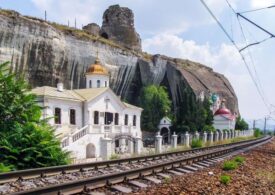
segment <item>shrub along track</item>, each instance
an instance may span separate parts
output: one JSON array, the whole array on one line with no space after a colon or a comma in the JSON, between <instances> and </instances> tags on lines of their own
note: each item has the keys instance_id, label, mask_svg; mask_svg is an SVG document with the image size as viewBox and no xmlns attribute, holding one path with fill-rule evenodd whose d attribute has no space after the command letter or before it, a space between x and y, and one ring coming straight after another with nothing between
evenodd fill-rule
<instances>
[{"instance_id":1,"label":"shrub along track","mask_svg":"<svg viewBox=\"0 0 275 195\"><path fill-rule=\"evenodd\" d=\"M139 157L117 160L66 166L54 167L29 170L0 174L0 182L5 183L0 186L0 193L7 194L7 193L22 194L41 194L46 193L57 194L61 192L70 194L80 192L87 192L94 188L122 182L131 179L135 179L145 175L149 175L153 173L160 172L164 170L185 166L194 162L216 157L227 154L246 147L267 141L270 138L264 138L256 140L242 141L242 142L209 147L205 148L178 152L174 152L143 157ZM40 178L36 176L40 174ZM31 180L27 178L31 176ZM19 180L14 181L14 180L19 178ZM13 180L9 182L6 180ZM52 177L51 174L55 174Z\"/></svg>"}]
</instances>

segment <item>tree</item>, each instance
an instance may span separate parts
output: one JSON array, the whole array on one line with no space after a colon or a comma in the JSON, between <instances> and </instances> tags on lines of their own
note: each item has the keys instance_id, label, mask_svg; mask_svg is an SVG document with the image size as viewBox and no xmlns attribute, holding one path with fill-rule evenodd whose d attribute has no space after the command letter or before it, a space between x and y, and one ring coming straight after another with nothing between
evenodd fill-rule
<instances>
[{"instance_id":1,"label":"tree","mask_svg":"<svg viewBox=\"0 0 275 195\"><path fill-rule=\"evenodd\" d=\"M17 79L13 73L9 72L8 62L0 65L0 163L1 161L0 171L3 171L11 169L21 169L41 167L48 166L61 165L69 163L69 154L61 150L60 141L54 136L54 130L45 120L41 120L42 108L37 105L35 95L31 94L27 84L20 75Z\"/></svg>"},{"instance_id":2,"label":"tree","mask_svg":"<svg viewBox=\"0 0 275 195\"><path fill-rule=\"evenodd\" d=\"M159 122L164 116L169 114L171 109L171 102L165 87L162 86L150 85L143 88L141 93L140 106L144 109L142 113L141 124L143 130L148 130L153 131L157 130Z\"/></svg>"},{"instance_id":3,"label":"tree","mask_svg":"<svg viewBox=\"0 0 275 195\"><path fill-rule=\"evenodd\" d=\"M237 117L236 124L235 125L235 129L240 130L247 130L249 127L248 123L246 123L246 122L243 118L239 117Z\"/></svg>"}]
</instances>

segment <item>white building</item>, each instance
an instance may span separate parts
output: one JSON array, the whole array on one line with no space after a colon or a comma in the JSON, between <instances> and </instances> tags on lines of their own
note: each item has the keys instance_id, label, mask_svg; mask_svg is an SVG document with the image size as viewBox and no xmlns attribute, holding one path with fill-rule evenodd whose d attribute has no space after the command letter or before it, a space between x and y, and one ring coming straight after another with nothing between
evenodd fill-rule
<instances>
[{"instance_id":1,"label":"white building","mask_svg":"<svg viewBox=\"0 0 275 195\"><path fill-rule=\"evenodd\" d=\"M214 114L214 118L213 125L216 130L222 130L226 129L229 130L235 130L236 116L233 114L232 114L230 110L226 108L225 104L225 100L223 100L221 104L221 106Z\"/></svg>"},{"instance_id":2,"label":"white building","mask_svg":"<svg viewBox=\"0 0 275 195\"><path fill-rule=\"evenodd\" d=\"M118 152L123 153L127 152L132 153L140 153L142 145L141 139L140 120L142 109L138 107L122 102L109 87L109 76L107 70L100 63L98 59L96 62L90 66L86 73L86 89L70 90L63 89L63 83L58 83L57 88L45 86L36 88L31 91L38 96L39 103L44 107L43 114L43 118L53 117L48 122L56 128L56 134L61 137L63 150L71 151L73 159L100 158L107 159L113 153Z\"/></svg>"}]
</instances>

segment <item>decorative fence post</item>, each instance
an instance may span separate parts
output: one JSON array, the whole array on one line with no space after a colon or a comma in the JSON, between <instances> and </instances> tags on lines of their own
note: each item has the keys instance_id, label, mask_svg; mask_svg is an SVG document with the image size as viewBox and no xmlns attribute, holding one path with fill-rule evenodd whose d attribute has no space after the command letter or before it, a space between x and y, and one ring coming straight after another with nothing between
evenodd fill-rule
<instances>
[{"instance_id":1,"label":"decorative fence post","mask_svg":"<svg viewBox=\"0 0 275 195\"><path fill-rule=\"evenodd\" d=\"M137 154L140 154L143 146L142 143L142 141L140 137L136 137L135 140L134 148L134 152Z\"/></svg>"},{"instance_id":2,"label":"decorative fence post","mask_svg":"<svg viewBox=\"0 0 275 195\"><path fill-rule=\"evenodd\" d=\"M178 135L176 135L175 131L174 134L172 136L172 146L173 148L177 148L177 141Z\"/></svg>"},{"instance_id":3,"label":"decorative fence post","mask_svg":"<svg viewBox=\"0 0 275 195\"><path fill-rule=\"evenodd\" d=\"M190 147L190 136L188 132L186 132L184 140L184 144L185 146Z\"/></svg>"},{"instance_id":4,"label":"decorative fence post","mask_svg":"<svg viewBox=\"0 0 275 195\"><path fill-rule=\"evenodd\" d=\"M111 156L112 152L112 139L108 138L101 138L101 148L100 146L101 153L101 157L105 160L106 160Z\"/></svg>"},{"instance_id":5,"label":"decorative fence post","mask_svg":"<svg viewBox=\"0 0 275 195\"><path fill-rule=\"evenodd\" d=\"M207 132L204 132L203 135L203 142L206 143L207 141Z\"/></svg>"},{"instance_id":6,"label":"decorative fence post","mask_svg":"<svg viewBox=\"0 0 275 195\"><path fill-rule=\"evenodd\" d=\"M162 151L162 137L159 132L158 132L155 138L156 139L155 142L156 140L155 145L156 153L161 153Z\"/></svg>"},{"instance_id":7,"label":"decorative fence post","mask_svg":"<svg viewBox=\"0 0 275 195\"><path fill-rule=\"evenodd\" d=\"M210 143L213 143L213 132L211 130L209 139Z\"/></svg>"}]
</instances>

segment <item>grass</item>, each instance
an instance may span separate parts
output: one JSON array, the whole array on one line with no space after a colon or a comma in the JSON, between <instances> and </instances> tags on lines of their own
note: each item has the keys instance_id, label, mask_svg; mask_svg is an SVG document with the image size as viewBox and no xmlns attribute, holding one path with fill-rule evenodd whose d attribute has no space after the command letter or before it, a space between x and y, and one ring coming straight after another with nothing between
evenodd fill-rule
<instances>
[{"instance_id":1,"label":"grass","mask_svg":"<svg viewBox=\"0 0 275 195\"><path fill-rule=\"evenodd\" d=\"M191 146L191 148L201 148L203 145L202 140L200 139L192 139Z\"/></svg>"},{"instance_id":2,"label":"grass","mask_svg":"<svg viewBox=\"0 0 275 195\"><path fill-rule=\"evenodd\" d=\"M220 178L220 182L226 185L228 185L230 183L231 179L232 178L228 175L221 175Z\"/></svg>"},{"instance_id":3,"label":"grass","mask_svg":"<svg viewBox=\"0 0 275 195\"><path fill-rule=\"evenodd\" d=\"M119 155L114 153L115 154L113 154L108 158L111 160L116 160L120 159L120 156Z\"/></svg>"},{"instance_id":4,"label":"grass","mask_svg":"<svg viewBox=\"0 0 275 195\"><path fill-rule=\"evenodd\" d=\"M245 158L241 156L238 156L234 158L234 161L239 165L243 164L243 163L245 160Z\"/></svg>"},{"instance_id":5,"label":"grass","mask_svg":"<svg viewBox=\"0 0 275 195\"><path fill-rule=\"evenodd\" d=\"M223 165L222 169L226 171L233 170L237 168L238 167L238 163L234 161L230 160L232 161L227 161L223 163Z\"/></svg>"},{"instance_id":6,"label":"grass","mask_svg":"<svg viewBox=\"0 0 275 195\"><path fill-rule=\"evenodd\" d=\"M172 180L171 177L165 177L164 179L164 183L168 184L171 183Z\"/></svg>"}]
</instances>

